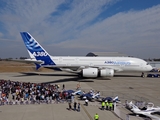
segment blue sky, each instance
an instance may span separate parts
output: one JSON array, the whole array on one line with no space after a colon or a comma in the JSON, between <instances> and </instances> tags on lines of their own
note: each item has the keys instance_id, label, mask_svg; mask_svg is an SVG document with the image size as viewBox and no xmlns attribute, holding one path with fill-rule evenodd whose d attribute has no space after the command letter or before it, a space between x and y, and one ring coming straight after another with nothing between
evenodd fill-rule
<instances>
[{"instance_id":1,"label":"blue sky","mask_svg":"<svg viewBox=\"0 0 160 120\"><path fill-rule=\"evenodd\" d=\"M143 58L160 58L160 53L159 55L160 47L160 0L46 0L25 0L0 0L0 58L6 58L10 57L14 58L25 57L29 57L21 37L20 34L21 31L26 31L30 33L51 55L60 56L64 55L69 56L75 55L76 56L83 56L90 52L118 52L126 54L132 56Z\"/></svg>"}]
</instances>

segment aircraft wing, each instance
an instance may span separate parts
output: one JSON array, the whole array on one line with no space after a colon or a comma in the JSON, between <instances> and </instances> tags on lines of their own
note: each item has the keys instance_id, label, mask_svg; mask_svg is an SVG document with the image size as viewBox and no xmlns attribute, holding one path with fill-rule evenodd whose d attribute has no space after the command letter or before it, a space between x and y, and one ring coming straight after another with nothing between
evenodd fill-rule
<instances>
[{"instance_id":1,"label":"aircraft wing","mask_svg":"<svg viewBox=\"0 0 160 120\"><path fill-rule=\"evenodd\" d=\"M123 71L123 70L114 66L113 68L113 66L109 66L101 67L97 66L97 68L102 69L112 69L116 72L118 72Z\"/></svg>"},{"instance_id":2,"label":"aircraft wing","mask_svg":"<svg viewBox=\"0 0 160 120\"><path fill-rule=\"evenodd\" d=\"M156 120L160 120L160 117L158 117L149 113L140 113L151 118Z\"/></svg>"},{"instance_id":3,"label":"aircraft wing","mask_svg":"<svg viewBox=\"0 0 160 120\"><path fill-rule=\"evenodd\" d=\"M61 65L55 64L57 65L43 65L43 67L48 68L59 68L63 71L65 71L73 73L80 73L82 69L89 68L96 68L101 70L102 69L112 69L116 72L124 71L122 69L116 68L114 66L114 68L107 66L107 67L93 66L86 65L82 66L78 66L77 64L77 66L73 65L74 66L70 65ZM73 70L74 69L76 70Z\"/></svg>"}]
</instances>

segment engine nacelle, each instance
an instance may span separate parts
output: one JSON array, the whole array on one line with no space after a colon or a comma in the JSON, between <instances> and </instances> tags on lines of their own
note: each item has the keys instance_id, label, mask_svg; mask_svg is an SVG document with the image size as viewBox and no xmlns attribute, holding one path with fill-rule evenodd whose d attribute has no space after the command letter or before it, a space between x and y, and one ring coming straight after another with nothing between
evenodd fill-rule
<instances>
[{"instance_id":1,"label":"engine nacelle","mask_svg":"<svg viewBox=\"0 0 160 120\"><path fill-rule=\"evenodd\" d=\"M85 68L87 69L83 69L82 72L82 76L85 77L97 77L98 75L98 69L96 68Z\"/></svg>"},{"instance_id":2,"label":"engine nacelle","mask_svg":"<svg viewBox=\"0 0 160 120\"><path fill-rule=\"evenodd\" d=\"M100 70L100 76L103 77L113 77L114 75L114 70L112 69L104 69Z\"/></svg>"}]
</instances>

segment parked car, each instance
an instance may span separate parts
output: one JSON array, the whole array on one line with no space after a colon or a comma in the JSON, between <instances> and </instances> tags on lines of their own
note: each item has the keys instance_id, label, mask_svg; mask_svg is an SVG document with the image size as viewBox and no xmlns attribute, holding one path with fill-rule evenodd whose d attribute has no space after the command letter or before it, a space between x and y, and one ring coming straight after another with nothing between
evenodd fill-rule
<instances>
[{"instance_id":1,"label":"parked car","mask_svg":"<svg viewBox=\"0 0 160 120\"><path fill-rule=\"evenodd\" d=\"M90 102L92 99L92 97L93 95L89 93L85 93L87 94L83 94L78 97L82 100L88 99Z\"/></svg>"},{"instance_id":2,"label":"parked car","mask_svg":"<svg viewBox=\"0 0 160 120\"><path fill-rule=\"evenodd\" d=\"M151 72L160 72L160 70L156 68L155 68L150 71Z\"/></svg>"},{"instance_id":3,"label":"parked car","mask_svg":"<svg viewBox=\"0 0 160 120\"><path fill-rule=\"evenodd\" d=\"M160 74L148 74L147 77L160 77Z\"/></svg>"}]
</instances>

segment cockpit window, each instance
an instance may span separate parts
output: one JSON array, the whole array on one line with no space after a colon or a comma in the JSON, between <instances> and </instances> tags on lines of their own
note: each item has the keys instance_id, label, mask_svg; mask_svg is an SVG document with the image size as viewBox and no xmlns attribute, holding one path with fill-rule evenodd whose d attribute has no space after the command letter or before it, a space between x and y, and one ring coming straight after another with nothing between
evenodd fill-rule
<instances>
[{"instance_id":1,"label":"cockpit window","mask_svg":"<svg viewBox=\"0 0 160 120\"><path fill-rule=\"evenodd\" d=\"M146 65L149 65L149 63L146 63Z\"/></svg>"}]
</instances>

